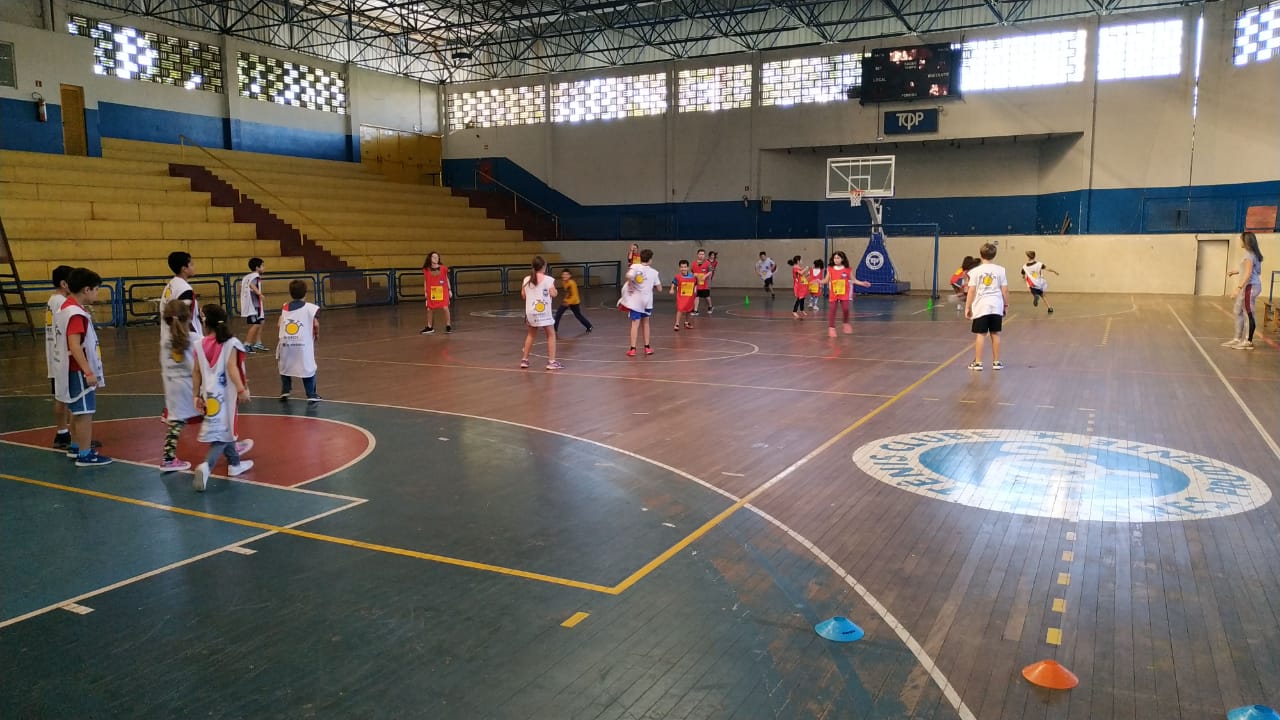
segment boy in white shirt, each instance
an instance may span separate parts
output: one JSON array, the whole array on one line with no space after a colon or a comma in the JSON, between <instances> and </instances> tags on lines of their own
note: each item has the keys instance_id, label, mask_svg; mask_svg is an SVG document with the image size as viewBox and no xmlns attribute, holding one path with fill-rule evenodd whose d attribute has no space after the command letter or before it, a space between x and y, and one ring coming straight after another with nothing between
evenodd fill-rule
<instances>
[{"instance_id":1,"label":"boy in white shirt","mask_svg":"<svg viewBox=\"0 0 1280 720\"><path fill-rule=\"evenodd\" d=\"M1007 276L1005 268L992 262L998 250L992 243L986 243L980 249L981 263L969 271L968 276L965 317L972 320L972 331L975 335L975 361L968 366L969 370L982 371L984 337L990 333L993 355L992 370L999 370L1004 367L1000 359L1000 335L1003 317L1008 304Z\"/></svg>"},{"instance_id":2,"label":"boy in white shirt","mask_svg":"<svg viewBox=\"0 0 1280 720\"><path fill-rule=\"evenodd\" d=\"M53 447L65 450L71 445L71 434L70 429L71 417L66 405L56 399L55 341L55 315L61 308L69 293L66 281L73 268L66 265L60 265L53 270L51 278L54 289L46 303L45 324L46 359L47 373L50 380L51 391L55 396L54 401L55 423L56 431Z\"/></svg>"},{"instance_id":3,"label":"boy in white shirt","mask_svg":"<svg viewBox=\"0 0 1280 720\"><path fill-rule=\"evenodd\" d=\"M632 265L627 271L621 297L618 303L620 309L627 309L631 321L630 336L630 347L626 354L630 357L635 357L638 331L643 326L644 352L647 356L653 354L651 344L650 317L652 313L654 289L661 287L658 271L649 266L653 256L652 249L645 249L640 252L640 262Z\"/></svg>"},{"instance_id":4,"label":"boy in white shirt","mask_svg":"<svg viewBox=\"0 0 1280 720\"><path fill-rule=\"evenodd\" d=\"M261 289L261 271L265 263L261 258L255 257L248 261L249 273L242 277L240 288L240 312L248 327L245 344L247 352L266 351L269 349L260 340L265 317L265 299Z\"/></svg>"},{"instance_id":5,"label":"boy in white shirt","mask_svg":"<svg viewBox=\"0 0 1280 720\"><path fill-rule=\"evenodd\" d=\"M1028 259L1027 263L1019 270L1027 283L1033 298L1033 306L1038 306L1043 298L1047 308L1048 314L1055 312L1044 293L1047 288L1047 279L1044 273L1051 272L1058 276L1058 272L1049 268L1042 262L1037 261L1035 250L1027 250L1026 255Z\"/></svg>"},{"instance_id":6,"label":"boy in white shirt","mask_svg":"<svg viewBox=\"0 0 1280 720\"><path fill-rule=\"evenodd\" d=\"M756 272L763 282L764 290L769 293L771 299L774 298L773 277L776 270L776 264L768 256L766 252L762 251L759 254L759 259L756 264Z\"/></svg>"}]
</instances>

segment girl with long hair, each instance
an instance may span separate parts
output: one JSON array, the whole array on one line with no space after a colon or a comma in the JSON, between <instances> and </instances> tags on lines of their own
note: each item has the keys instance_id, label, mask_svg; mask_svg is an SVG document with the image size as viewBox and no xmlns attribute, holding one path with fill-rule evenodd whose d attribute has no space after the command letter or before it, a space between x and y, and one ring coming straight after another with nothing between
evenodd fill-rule
<instances>
[{"instance_id":1,"label":"girl with long hair","mask_svg":"<svg viewBox=\"0 0 1280 720\"><path fill-rule=\"evenodd\" d=\"M1261 264L1263 260L1255 233L1246 231L1241 234L1241 248L1245 251L1238 270L1233 270L1228 273L1228 277L1241 276L1231 296L1234 301L1235 327L1234 337L1222 345L1233 349L1250 350L1254 349L1253 339L1256 327L1254 315L1254 304L1261 290Z\"/></svg>"},{"instance_id":2,"label":"girl with long hair","mask_svg":"<svg viewBox=\"0 0 1280 720\"><path fill-rule=\"evenodd\" d=\"M531 274L523 279L521 285L521 295L525 302L527 330L520 367L529 368L529 356L538 328L544 328L548 347L548 359L547 370L554 370L564 368L556 359L556 337L554 329L555 320L551 302L558 295L553 278L549 277L545 260L540 256L534 256L531 262Z\"/></svg>"}]
</instances>

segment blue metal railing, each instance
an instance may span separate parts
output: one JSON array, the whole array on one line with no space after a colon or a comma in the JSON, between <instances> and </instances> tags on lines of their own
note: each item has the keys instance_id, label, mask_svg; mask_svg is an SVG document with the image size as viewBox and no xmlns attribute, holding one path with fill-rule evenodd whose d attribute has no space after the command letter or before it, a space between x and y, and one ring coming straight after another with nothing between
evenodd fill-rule
<instances>
[{"instance_id":1,"label":"blue metal railing","mask_svg":"<svg viewBox=\"0 0 1280 720\"><path fill-rule=\"evenodd\" d=\"M264 273L262 277L265 295L280 295L286 292L288 282L295 280L307 281L310 300L324 309L390 305L403 301L423 299L421 269L385 268L387 269ZM132 277L104 278L94 309L95 324L102 327L120 327L160 322L160 295L170 278L165 276ZM455 298L510 294L508 275L528 272L528 265L508 265L461 266L450 268L450 281ZM226 273L200 276L189 280L202 302L218 302L235 318L240 314L239 300L242 275ZM591 287L592 278L596 278L599 286L621 284L621 261L557 263L553 269L581 268L583 287ZM20 284L29 297L47 298L53 287L49 281L24 281ZM28 301L28 307L38 312L45 303ZM491 278L472 281L467 277L486 274ZM474 291L463 291L474 282L482 287ZM109 319L101 318L105 308Z\"/></svg>"}]
</instances>

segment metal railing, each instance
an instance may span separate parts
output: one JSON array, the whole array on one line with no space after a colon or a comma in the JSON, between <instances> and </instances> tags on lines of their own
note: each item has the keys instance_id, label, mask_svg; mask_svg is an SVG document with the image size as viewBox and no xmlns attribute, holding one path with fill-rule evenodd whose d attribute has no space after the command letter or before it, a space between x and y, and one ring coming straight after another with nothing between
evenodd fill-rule
<instances>
[{"instance_id":1,"label":"metal railing","mask_svg":"<svg viewBox=\"0 0 1280 720\"><path fill-rule=\"evenodd\" d=\"M324 309L393 305L406 300L415 301L423 299L421 269L381 268L383 269L263 273L264 294L274 299L267 302L267 312L275 312L287 297L287 283L294 280L307 281L309 300ZM96 326L121 327L159 323L161 313L160 297L170 278L165 276L104 278L93 310ZM450 267L450 282L456 298L511 294L513 285L507 278L517 275L517 280L529 271L529 265L498 264ZM240 317L239 297L242 275L226 273L200 276L189 280L201 303L219 303L234 317ZM598 279L596 287L621 284L621 261L596 261L577 263L559 263L549 269L581 268L583 287L592 287L592 278ZM22 281L21 286L28 295L26 308L39 310L54 288L49 281ZM481 278L473 280L467 278L478 274Z\"/></svg>"},{"instance_id":2,"label":"metal railing","mask_svg":"<svg viewBox=\"0 0 1280 720\"><path fill-rule=\"evenodd\" d=\"M480 190L482 178L487 185L491 185L501 188L511 195L513 213L518 213L520 204L522 202L549 217L554 227L554 238L558 240L561 236L561 223L559 215L535 202L495 178L490 174L476 167L473 173L473 189Z\"/></svg>"}]
</instances>

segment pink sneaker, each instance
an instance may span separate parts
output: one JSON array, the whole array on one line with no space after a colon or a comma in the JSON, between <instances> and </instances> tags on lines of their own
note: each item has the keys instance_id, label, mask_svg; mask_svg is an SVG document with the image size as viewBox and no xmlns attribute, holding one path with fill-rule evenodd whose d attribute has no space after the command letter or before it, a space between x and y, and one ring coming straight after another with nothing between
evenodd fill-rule
<instances>
[{"instance_id":1,"label":"pink sneaker","mask_svg":"<svg viewBox=\"0 0 1280 720\"><path fill-rule=\"evenodd\" d=\"M853 328L850 323L845 323L843 326L843 330L844 334L853 334Z\"/></svg>"},{"instance_id":2,"label":"pink sneaker","mask_svg":"<svg viewBox=\"0 0 1280 720\"><path fill-rule=\"evenodd\" d=\"M634 347L629 349L626 353L627 357L632 357L636 356L636 350Z\"/></svg>"},{"instance_id":3,"label":"pink sneaker","mask_svg":"<svg viewBox=\"0 0 1280 720\"><path fill-rule=\"evenodd\" d=\"M251 438L246 440L238 441L235 446L238 455L243 455L251 451L254 446L254 442Z\"/></svg>"},{"instance_id":4,"label":"pink sneaker","mask_svg":"<svg viewBox=\"0 0 1280 720\"><path fill-rule=\"evenodd\" d=\"M185 471L191 469L191 464L187 461L175 458L176 459L166 460L161 463L160 467L164 473Z\"/></svg>"},{"instance_id":5,"label":"pink sneaker","mask_svg":"<svg viewBox=\"0 0 1280 720\"><path fill-rule=\"evenodd\" d=\"M837 336L837 333L835 328L833 327L829 327L828 332L829 337L833 338Z\"/></svg>"},{"instance_id":6,"label":"pink sneaker","mask_svg":"<svg viewBox=\"0 0 1280 720\"><path fill-rule=\"evenodd\" d=\"M651 355L655 352L654 351L650 346L645 346L644 351L646 356L647 355Z\"/></svg>"}]
</instances>

